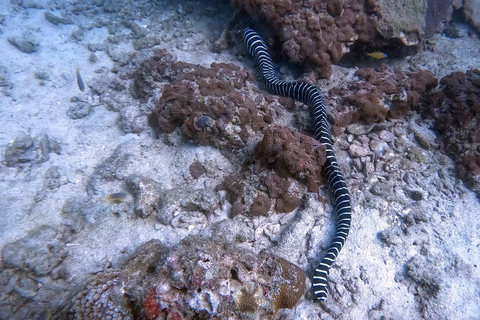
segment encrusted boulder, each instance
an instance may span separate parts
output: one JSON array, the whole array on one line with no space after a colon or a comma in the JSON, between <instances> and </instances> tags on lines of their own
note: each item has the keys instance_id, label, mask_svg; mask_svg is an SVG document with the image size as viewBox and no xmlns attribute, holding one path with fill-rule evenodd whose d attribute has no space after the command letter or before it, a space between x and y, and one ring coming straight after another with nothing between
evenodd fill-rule
<instances>
[{"instance_id":1,"label":"encrusted boulder","mask_svg":"<svg viewBox=\"0 0 480 320\"><path fill-rule=\"evenodd\" d=\"M151 94L152 88L163 86L162 94L149 118L149 123L157 132L171 133L179 126L184 137L201 145L212 145L219 148L236 149L242 148L251 142L252 137L272 123L280 110L280 101L289 100L260 92L255 85L255 80L251 73L233 64L215 63L208 67L182 62L174 62L170 55L164 50L158 50L155 55L145 61L135 75L134 90L139 97L147 99Z\"/></svg>"},{"instance_id":2,"label":"encrusted boulder","mask_svg":"<svg viewBox=\"0 0 480 320\"><path fill-rule=\"evenodd\" d=\"M69 312L70 319L84 319L95 316L105 317L109 316L113 319L132 319L139 317L149 320L160 319L193 319L197 318L236 319L256 319L262 316L266 319L280 309L294 307L305 292L306 275L299 267L267 251L263 251L258 255L250 250L229 241L221 236L199 235L188 237L172 248L166 248L158 240L152 240L141 246L121 269L105 271L95 276L72 301Z\"/></svg>"},{"instance_id":3,"label":"encrusted boulder","mask_svg":"<svg viewBox=\"0 0 480 320\"><path fill-rule=\"evenodd\" d=\"M220 243L197 237L189 237L183 241L169 253L164 263L153 280L149 293L143 298L142 309L147 319L156 319L175 316L179 319L189 319L195 315L207 317L238 319L248 319L256 316L276 313L277 309L294 307L305 291L305 275L301 269L285 260L265 251L257 255L250 251L225 243Z\"/></svg>"},{"instance_id":4,"label":"encrusted boulder","mask_svg":"<svg viewBox=\"0 0 480 320\"><path fill-rule=\"evenodd\" d=\"M480 197L480 133L479 129L480 121L480 69L472 69L464 73L459 71L451 73L440 80L440 88L429 96L425 103L421 108L425 117L435 119L434 129L438 131L442 136L442 149L456 161L459 175L474 192Z\"/></svg>"},{"instance_id":5,"label":"encrusted boulder","mask_svg":"<svg viewBox=\"0 0 480 320\"><path fill-rule=\"evenodd\" d=\"M323 181L321 172L322 166L326 160L325 147L319 142L313 138L298 132L293 131L287 127L275 126L271 126L266 130L262 140L255 148L255 157L259 163L268 168L274 168L277 173L281 176L291 176L305 183L310 191L315 191Z\"/></svg>"},{"instance_id":6,"label":"encrusted boulder","mask_svg":"<svg viewBox=\"0 0 480 320\"><path fill-rule=\"evenodd\" d=\"M434 1L424 0L409 0L398 3L394 1L378 0L307 1L261 0L232 0L231 2L236 8L246 12L256 20L266 23L271 29L274 36L278 37L283 52L293 63L302 64L313 68L321 77L328 78L332 73L330 63L339 61L342 56L347 53L355 46L365 46L373 49L388 45L395 44L398 52L398 43L409 46L418 44L421 39L431 36L440 26L441 22L450 20L454 7L451 0Z\"/></svg>"},{"instance_id":7,"label":"encrusted boulder","mask_svg":"<svg viewBox=\"0 0 480 320\"><path fill-rule=\"evenodd\" d=\"M409 111L418 107L422 99L428 95L438 85L438 80L434 77L433 73L427 70L421 70L417 72L404 72L398 69L394 69L385 64L381 64L376 69L365 68L357 70L355 75L359 78L348 83L347 86L340 88L334 88L328 93L330 101L338 98L338 109L331 110L331 114L333 125L332 131L335 133L339 127L345 127L360 120L368 124L376 123L380 123L387 119L393 119L400 118L406 115Z\"/></svg>"},{"instance_id":8,"label":"encrusted boulder","mask_svg":"<svg viewBox=\"0 0 480 320\"><path fill-rule=\"evenodd\" d=\"M241 213L248 216L268 216L271 212L282 213L290 212L297 208L300 203L300 198L307 192L318 192L318 187L324 183L322 172L322 167L326 160L326 154L325 147L319 142L313 138L284 126L270 126L265 129L263 139L255 146L253 158L243 163L244 170L240 173L227 176L221 185L216 186L220 190L227 190L227 199L232 205L230 216L233 217ZM254 195L252 199L249 195Z\"/></svg>"}]
</instances>

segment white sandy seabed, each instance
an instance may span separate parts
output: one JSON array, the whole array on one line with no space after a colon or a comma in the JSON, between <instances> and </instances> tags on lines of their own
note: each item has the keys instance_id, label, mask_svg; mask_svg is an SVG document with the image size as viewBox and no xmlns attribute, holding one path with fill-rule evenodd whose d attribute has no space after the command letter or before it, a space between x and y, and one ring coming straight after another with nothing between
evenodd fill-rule
<instances>
[{"instance_id":1,"label":"white sandy seabed","mask_svg":"<svg viewBox=\"0 0 480 320\"><path fill-rule=\"evenodd\" d=\"M106 1L12 1L0 2L0 161L0 247L26 237L29 232L45 225L57 228L65 223L75 225L66 214L68 205L84 202L93 213L85 213L87 223L60 243L68 253L61 259L65 270L65 283L73 284L72 295L90 275L110 267L116 267L142 243L155 238L171 246L189 234L201 232L201 226L165 226L150 219L134 218L132 194L121 204L112 204L105 200L105 195L124 190L120 182L106 183L93 192L87 190L99 168L118 165L129 174L147 176L158 182L163 190L212 190L227 175L240 170L236 164L230 162L215 148L197 146L188 142L169 144L156 137L146 123L146 110L151 110L153 104L143 104L132 97L130 80L121 77L126 68L134 68L127 59L131 53L148 56L153 48L136 50L133 45L138 35L160 39L158 46L170 50L179 60L208 66L212 62L229 62L242 66L246 58L230 52L214 53L212 47L232 13L227 3L218 6L194 2L169 3L165 1L120 4ZM382 183L392 180L374 172L363 180L363 185L350 183L354 204L354 218L350 236L330 275L334 296L323 305L304 297L294 309L280 312L277 317L284 319L466 319L480 319L480 205L478 199L455 176L453 162L435 149L422 149L413 137L415 132L433 140L436 134L429 129L430 124L412 114L397 125L404 132L405 143L420 150L427 160L412 169L401 172L391 194L383 194ZM250 246L256 252L277 242L277 253L308 271L318 259L319 245L326 246L333 232L334 224L330 206L318 203L310 196L304 209L285 215L246 219L255 236ZM452 39L437 34L431 41L436 51L424 51L396 63L406 69L413 65L430 69L438 77L480 66L478 52L480 45L479 37L466 34L468 26L461 25L462 38ZM65 297L41 302L35 290L22 290L22 285L5 279L5 274L0 277L0 317L21 319L23 314L37 316L45 308L53 309L65 303ZM228 205L221 199L213 215L205 224L227 219ZM187 168L193 161L200 161L206 168L206 175L193 180ZM8 163L7 150L16 143L20 153L15 164ZM56 25L45 18L45 11L67 19ZM79 92L75 72L77 67L88 89ZM34 51L26 53L19 50L11 41L33 47ZM15 301L26 301L23 308L31 308L30 313L23 313L14 306ZM404 189L422 195L419 202L405 196ZM114 160L127 153L133 155L127 164ZM339 152L339 162L347 163L349 154ZM276 237L271 230L289 229ZM394 156L404 159L408 155L397 151ZM128 26L125 21L134 22L140 30ZM112 90L118 84L125 86L125 90ZM2 261L2 273L9 266ZM374 186L378 189L372 194L369 190ZM335 67L334 78L341 68ZM18 256L24 254L19 246Z\"/></svg>"}]
</instances>

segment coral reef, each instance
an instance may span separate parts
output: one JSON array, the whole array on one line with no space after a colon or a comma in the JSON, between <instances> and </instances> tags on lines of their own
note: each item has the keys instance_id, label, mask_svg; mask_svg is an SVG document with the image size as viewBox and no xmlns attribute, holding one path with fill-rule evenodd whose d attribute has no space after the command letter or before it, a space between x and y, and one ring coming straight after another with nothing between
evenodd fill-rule
<instances>
[{"instance_id":1,"label":"coral reef","mask_svg":"<svg viewBox=\"0 0 480 320\"><path fill-rule=\"evenodd\" d=\"M419 255L414 257L406 264L406 268L407 274L411 279L417 283L422 290L427 294L434 297L438 294L442 285L442 279L445 277L439 269L440 268L434 267L439 264L432 259L428 259Z\"/></svg>"},{"instance_id":2,"label":"coral reef","mask_svg":"<svg viewBox=\"0 0 480 320\"><path fill-rule=\"evenodd\" d=\"M125 293L124 284L126 280L126 274L113 271L106 271L100 273L77 294L75 298L71 309L75 311L73 316L69 319L97 319L133 320L132 310L128 308L129 302L128 297Z\"/></svg>"},{"instance_id":3,"label":"coral reef","mask_svg":"<svg viewBox=\"0 0 480 320\"><path fill-rule=\"evenodd\" d=\"M321 172L322 166L326 160L325 148L321 143L310 137L298 132L293 131L287 127L271 126L265 132L262 140L255 148L255 158L259 164L267 168L273 168L281 177L291 176L305 183L310 192L315 192L323 181Z\"/></svg>"},{"instance_id":4,"label":"coral reef","mask_svg":"<svg viewBox=\"0 0 480 320\"><path fill-rule=\"evenodd\" d=\"M34 33L30 31L25 31L22 36L10 37L8 38L8 42L20 50L21 52L29 54L37 51L40 45L38 40L38 36L34 34Z\"/></svg>"},{"instance_id":5,"label":"coral reef","mask_svg":"<svg viewBox=\"0 0 480 320\"><path fill-rule=\"evenodd\" d=\"M455 159L460 178L480 197L480 133L479 129L480 121L480 69L473 69L466 72L455 72L446 76L440 80L440 90L432 93L421 108L424 116L435 119L434 129L442 134L443 146L443 150Z\"/></svg>"},{"instance_id":6,"label":"coral reef","mask_svg":"<svg viewBox=\"0 0 480 320\"><path fill-rule=\"evenodd\" d=\"M282 108L293 109L292 100L267 94L252 85L255 81L250 73L230 64L214 64L209 68L181 62L173 62L173 58L164 50L158 50L154 56L143 62L142 66L134 75L134 90L139 98L146 99L153 95L153 88L163 86L162 94L155 108L149 118L150 125L158 131L170 133L180 126L183 136L202 145L208 144L229 152L246 146L253 147L254 143L260 139L263 131L263 139L255 148L254 159L244 164L244 169L254 163L254 171L246 170L241 174L228 177L217 189L228 191L227 199L232 204L231 217L241 212L249 216L268 215L273 205L276 212L290 212L298 206L302 192L293 195L289 190L291 184L287 178L297 179L309 191L316 192L323 181L321 175L321 167L325 160L324 147L312 138L284 127L269 127L276 116L282 113ZM199 163L192 163L189 169L191 176L197 178L206 171ZM157 213L157 219L162 223L172 223L171 213L166 216L161 212L169 212L160 208ZM266 176L279 174L279 177L273 179ZM261 174L262 178L252 176L252 172L256 175ZM253 195L251 200L246 194Z\"/></svg>"},{"instance_id":7,"label":"coral reef","mask_svg":"<svg viewBox=\"0 0 480 320\"><path fill-rule=\"evenodd\" d=\"M242 178L240 174L226 176L222 183L217 186L217 190L227 190L226 198L232 205L230 212L230 217L234 217L242 212L246 213L248 212L247 207L245 201L245 183Z\"/></svg>"},{"instance_id":8,"label":"coral reef","mask_svg":"<svg viewBox=\"0 0 480 320\"><path fill-rule=\"evenodd\" d=\"M183 319L206 318L253 319L263 316L273 315L279 309L294 307L305 292L305 275L301 269L287 261L264 250L258 255L219 236L188 236L172 249L167 249L157 240L151 240L140 247L121 269L106 271L96 275L72 301L69 312L70 319L82 319L94 316L104 317L109 316L113 319L132 319L138 317L151 320L158 319Z\"/></svg>"},{"instance_id":9,"label":"coral reef","mask_svg":"<svg viewBox=\"0 0 480 320\"><path fill-rule=\"evenodd\" d=\"M425 21L424 38L428 38L438 31L438 30L441 25L450 21L452 17L453 11L458 9L462 7L462 0L443 0L439 1L435 0L427 0L427 9L425 17Z\"/></svg>"},{"instance_id":10,"label":"coral reef","mask_svg":"<svg viewBox=\"0 0 480 320\"><path fill-rule=\"evenodd\" d=\"M293 63L302 64L308 67L313 67L322 78L328 78L331 74L331 62L336 62L354 46L367 46L375 48L395 43L398 50L398 44L415 45L426 35L430 37L439 26L441 21L449 20L453 11L453 6L449 0L438 2L425 0L419 1L404 1L400 4L382 0L305 1L253 0L232 0L231 3L237 8L246 12L255 19L268 24L275 36L279 39L283 52ZM427 10L431 2L438 10Z\"/></svg>"},{"instance_id":11,"label":"coral reef","mask_svg":"<svg viewBox=\"0 0 480 320\"><path fill-rule=\"evenodd\" d=\"M292 184L288 179L280 177L277 173L270 173L270 171L266 171L266 174L261 176L260 182L262 183L261 187L264 188L269 195L272 199L276 199L274 208L276 212L283 213L287 213L292 211L297 208L300 203L300 198L303 194L296 194L290 191L290 187Z\"/></svg>"},{"instance_id":12,"label":"coral reef","mask_svg":"<svg viewBox=\"0 0 480 320\"><path fill-rule=\"evenodd\" d=\"M284 213L290 212L297 208L305 192L318 192L319 186L323 184L322 167L326 160L325 147L314 139L299 132L293 131L287 127L281 126L270 126L265 130L263 139L255 146L253 158L245 162L243 172L235 175L226 176L225 181L216 188L227 191L227 200L233 205L229 216L233 217L240 213L250 216L267 216L273 204L275 212ZM251 194L256 195L252 203L247 200ZM294 185L297 192L291 192L292 185Z\"/></svg>"},{"instance_id":13,"label":"coral reef","mask_svg":"<svg viewBox=\"0 0 480 320\"><path fill-rule=\"evenodd\" d=\"M208 68L198 65L181 62L173 62L172 57L163 50L159 50L153 57L144 62L139 71L135 74L134 89L139 98L147 98L153 87L158 86L157 82L172 81L163 86L162 94L155 108L149 118L150 125L158 131L170 133L180 126L184 137L202 145L210 145L232 149L238 149L244 147L255 133L272 123L278 111L272 103L280 99L265 95L259 95L255 98L250 98L259 92L259 88L249 85L255 83L253 76L248 72L232 64L220 64L214 63Z\"/></svg>"},{"instance_id":14,"label":"coral reef","mask_svg":"<svg viewBox=\"0 0 480 320\"><path fill-rule=\"evenodd\" d=\"M244 45L227 48L240 37L236 27L227 30L223 48L212 53L213 45L234 12L226 1L52 1L12 0L1 3L0 32L3 42L0 74L2 169L2 222L0 226L0 319L66 319L69 309L73 318L180 318L190 307L193 318L230 318L229 308L245 311L237 317L268 319L455 319L460 314L475 320L480 313L479 294L480 247L475 246L480 223L476 216L479 202L454 174L454 162L439 150L448 147L433 129L434 119L422 119L419 113L411 112L401 119L366 125L338 117L355 106L345 106L341 95L325 94L330 120L346 120L337 129L334 145L355 201L355 228L345 250L330 274L330 298L325 305L301 298L294 310L277 309L297 302L280 297L268 307L250 282L258 272L244 282L244 260L230 251L237 250L258 265L266 259L258 254L264 248L310 272L333 237L335 218L327 187L320 187L319 194L307 193L307 182L290 173L276 172L278 159L271 165L255 157L255 147L272 123L307 132L310 118L303 106L290 99L276 98L259 89L251 75L241 79L243 70L207 65L213 62L245 63ZM232 120L212 117L213 112L194 117L197 127L207 130L218 123L234 130L226 139L221 131L210 136L190 133L192 114L176 121L174 132L155 135L147 121L167 84L181 89L195 73L213 83L224 81L230 87L237 76L241 87L228 89L249 97L261 110L252 116L263 115L271 109L274 119L256 131L246 124L247 139L239 136L243 125L237 119L241 105L227 106L234 114ZM478 68L478 39L463 19L454 23L457 39L437 35L411 58L382 60L410 71L427 68L439 79L455 70ZM401 54L416 51L390 39L384 48L384 40L373 32L374 41L342 42L342 62L376 66L380 61L355 59L366 52L381 51L395 59L393 48ZM312 50L329 51L338 60L337 34L324 25L324 42L331 38L331 48L317 48L314 30L305 37L298 22L301 38L291 37L288 46L312 40ZM326 22L331 16L338 31L358 26L341 26L343 15L337 9L352 15L351 0L330 1L328 11L319 13ZM348 86L355 68L334 67L331 81L308 80L321 88ZM267 41L277 59L283 54L279 27ZM206 247L177 243L191 234L209 235ZM428 0L427 13L448 10L449 1ZM144 63L154 66L132 74L145 58L161 47L167 51ZM87 91L81 94L75 81L75 67L80 67ZM232 295L230 305L216 297L230 297L225 278L242 292ZM231 100L195 91L191 97L222 102ZM229 190L217 193L213 188L233 173ZM292 81L290 69L280 64L279 74ZM152 239L160 239L142 247L131 260L124 262L141 244ZM218 74L204 77L204 71L225 70L225 80ZM180 112L180 102L171 101L164 105ZM305 7L323 3L319 1L296 1ZM238 272L225 263L238 258ZM208 276L200 285L201 292L187 289ZM273 283L268 275L257 288ZM238 149L229 147L239 140L246 146ZM225 218L233 212L243 213L230 220ZM73 25L62 25L63 18L73 20ZM387 110L391 105L386 94L383 102ZM163 283L171 295L162 297ZM204 244L207 240L195 237L189 239ZM203 137L205 143L213 146L196 146ZM118 193L124 201L109 198ZM211 278L221 284L209 287ZM215 315L209 311L227 307ZM286 7L291 1L275 2ZM285 137L298 138L285 130ZM75 294L74 303L64 310ZM196 79L189 82L197 90ZM287 22L297 19L292 13ZM185 276L183 265L192 277ZM453 95L444 101L448 106ZM365 18L360 10L358 20ZM286 270L296 270L287 264Z\"/></svg>"},{"instance_id":15,"label":"coral reef","mask_svg":"<svg viewBox=\"0 0 480 320\"><path fill-rule=\"evenodd\" d=\"M402 117L409 111L418 106L423 96L424 96L437 86L438 82L431 72L426 70L422 70L417 72L404 72L397 69L393 69L385 64L382 64L374 69L366 68L360 69L355 73L359 80L350 82L346 87L331 89L329 93L329 99L339 99L338 108L330 111L333 124L332 132L338 132L338 127L344 127L359 120L361 120L368 124L382 122L386 119L393 119Z\"/></svg>"}]
</instances>

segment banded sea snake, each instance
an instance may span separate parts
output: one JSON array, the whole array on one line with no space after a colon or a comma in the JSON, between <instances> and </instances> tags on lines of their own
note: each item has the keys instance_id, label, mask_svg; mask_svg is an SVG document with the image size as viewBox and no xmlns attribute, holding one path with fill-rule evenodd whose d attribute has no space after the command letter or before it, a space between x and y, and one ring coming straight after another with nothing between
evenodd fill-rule
<instances>
[{"instance_id":1,"label":"banded sea snake","mask_svg":"<svg viewBox=\"0 0 480 320\"><path fill-rule=\"evenodd\" d=\"M309 108L310 115L313 120L315 138L323 144L326 148L326 155L327 159L324 168L335 202L335 206L337 215L336 232L331 244L325 256L315 270L312 281L314 294L318 300L323 301L327 299L327 279L329 271L345 242L349 232L351 221L351 202L350 197L345 180L335 157L327 115L326 108L319 89L317 87L304 82L288 82L278 79L275 73L274 65L265 43L259 35L253 29L245 28L243 36L250 54L255 59L265 84L269 91L277 95L290 97L307 105Z\"/></svg>"}]
</instances>

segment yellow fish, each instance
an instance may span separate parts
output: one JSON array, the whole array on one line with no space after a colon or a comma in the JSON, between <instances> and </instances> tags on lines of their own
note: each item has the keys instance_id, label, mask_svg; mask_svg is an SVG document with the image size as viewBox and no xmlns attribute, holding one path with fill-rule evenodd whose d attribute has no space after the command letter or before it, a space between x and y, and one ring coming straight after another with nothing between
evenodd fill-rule
<instances>
[{"instance_id":1,"label":"yellow fish","mask_svg":"<svg viewBox=\"0 0 480 320\"><path fill-rule=\"evenodd\" d=\"M128 194L124 192L119 192L117 193L113 193L106 196L106 199L110 202L115 204L119 204L122 203L127 196Z\"/></svg>"},{"instance_id":2,"label":"yellow fish","mask_svg":"<svg viewBox=\"0 0 480 320\"><path fill-rule=\"evenodd\" d=\"M375 51L377 52L365 53L369 56L376 59L383 59L388 57L388 55L382 52L378 51Z\"/></svg>"}]
</instances>

